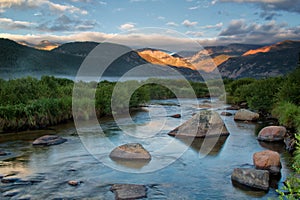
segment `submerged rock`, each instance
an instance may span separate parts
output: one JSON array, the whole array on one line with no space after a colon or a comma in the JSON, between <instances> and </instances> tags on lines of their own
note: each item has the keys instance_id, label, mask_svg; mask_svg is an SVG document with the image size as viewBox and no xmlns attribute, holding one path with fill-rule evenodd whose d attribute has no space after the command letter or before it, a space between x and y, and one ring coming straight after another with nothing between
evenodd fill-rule
<instances>
[{"instance_id":1,"label":"submerged rock","mask_svg":"<svg viewBox=\"0 0 300 200\"><path fill-rule=\"evenodd\" d=\"M234 120L245 121L255 121L259 118L259 114L248 110L246 109L241 109L237 111L234 117Z\"/></svg>"},{"instance_id":2,"label":"submerged rock","mask_svg":"<svg viewBox=\"0 0 300 200\"><path fill-rule=\"evenodd\" d=\"M283 141L286 134L286 128L282 126L270 126L263 128L259 133L257 139L261 141L273 142L278 141Z\"/></svg>"},{"instance_id":3,"label":"submerged rock","mask_svg":"<svg viewBox=\"0 0 300 200\"><path fill-rule=\"evenodd\" d=\"M14 183L21 180L20 178L5 178L7 177L1 179L2 184L3 183Z\"/></svg>"},{"instance_id":4,"label":"submerged rock","mask_svg":"<svg viewBox=\"0 0 300 200\"><path fill-rule=\"evenodd\" d=\"M223 121L217 112L213 111L202 111L192 116L192 118L181 125L170 132L168 134L172 136L197 137L210 137L225 136L229 135L229 133Z\"/></svg>"},{"instance_id":5,"label":"submerged rock","mask_svg":"<svg viewBox=\"0 0 300 200\"><path fill-rule=\"evenodd\" d=\"M63 143L67 141L67 139L61 137L56 135L46 135L36 139L32 144L35 145L40 145L44 146L57 145Z\"/></svg>"},{"instance_id":6,"label":"submerged rock","mask_svg":"<svg viewBox=\"0 0 300 200\"><path fill-rule=\"evenodd\" d=\"M72 180L68 181L68 184L71 186L77 186L81 183L80 182L75 180Z\"/></svg>"},{"instance_id":7,"label":"submerged rock","mask_svg":"<svg viewBox=\"0 0 300 200\"><path fill-rule=\"evenodd\" d=\"M231 180L240 184L256 189L265 190L266 192L269 188L269 172L266 170L249 169L245 168L235 168L231 176Z\"/></svg>"},{"instance_id":8,"label":"submerged rock","mask_svg":"<svg viewBox=\"0 0 300 200\"><path fill-rule=\"evenodd\" d=\"M115 184L111 186L110 190L115 193L115 199L120 200L130 200L134 199L145 198L147 197L146 188L144 185L128 184Z\"/></svg>"},{"instance_id":9,"label":"submerged rock","mask_svg":"<svg viewBox=\"0 0 300 200\"><path fill-rule=\"evenodd\" d=\"M219 115L226 116L232 116L233 114L229 112L224 111Z\"/></svg>"},{"instance_id":10,"label":"submerged rock","mask_svg":"<svg viewBox=\"0 0 300 200\"><path fill-rule=\"evenodd\" d=\"M1 151L0 149L0 156L5 156L9 154L4 151Z\"/></svg>"},{"instance_id":11,"label":"submerged rock","mask_svg":"<svg viewBox=\"0 0 300 200\"><path fill-rule=\"evenodd\" d=\"M280 173L281 167L280 156L277 152L269 150L265 150L260 152L254 153L253 158L253 162L256 168L258 169L262 169L267 170L272 174L276 175Z\"/></svg>"},{"instance_id":12,"label":"submerged rock","mask_svg":"<svg viewBox=\"0 0 300 200\"><path fill-rule=\"evenodd\" d=\"M125 144L115 148L110 154L110 158L115 159L134 160L151 160L151 156L150 154L141 144L137 143L128 143L130 144Z\"/></svg>"},{"instance_id":13,"label":"submerged rock","mask_svg":"<svg viewBox=\"0 0 300 200\"><path fill-rule=\"evenodd\" d=\"M175 114L168 117L177 118L181 118L181 114Z\"/></svg>"}]
</instances>

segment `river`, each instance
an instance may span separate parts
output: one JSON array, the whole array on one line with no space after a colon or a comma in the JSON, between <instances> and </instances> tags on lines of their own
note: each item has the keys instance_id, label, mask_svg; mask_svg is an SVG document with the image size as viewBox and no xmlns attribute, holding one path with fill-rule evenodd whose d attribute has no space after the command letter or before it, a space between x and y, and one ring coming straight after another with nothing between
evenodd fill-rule
<instances>
[{"instance_id":1,"label":"river","mask_svg":"<svg viewBox=\"0 0 300 200\"><path fill-rule=\"evenodd\" d=\"M192 114L208 106L199 107L197 103L186 99L184 106L178 106L176 99L167 100L154 101L144 109L152 112L151 126L155 129L157 125L166 120L165 126L158 131L153 137L140 138L126 135L111 118L102 119L100 123L106 137L100 136L95 131L95 125L87 124L84 130L86 134L79 137L73 123L53 127L49 130L33 131L5 134L0 135L0 150L4 150L9 155L0 157L0 175L19 179L13 183L0 183L0 199L114 199L114 194L109 190L111 185L117 183L126 183L143 184L147 186L147 193L148 199L265 199L277 197L275 188L271 188L268 192L245 190L232 185L230 176L234 168L241 167L252 167L252 154L267 148L278 151L281 155L282 169L282 176L278 183L280 188L290 170L287 166L291 157L284 149L283 144L272 145L264 143L259 143L256 139L257 133L262 124L235 122L232 116L222 116L225 123L230 133L228 137L220 139L209 154L204 156L201 147L202 139L195 140L192 144L187 146L187 142L168 136L168 132L190 118ZM107 139L116 145L132 142L139 142L151 153L172 141L174 146L186 146L186 151L177 159L169 163L171 152L161 152L161 155L157 155L148 163L132 166L127 163L118 163L111 161L107 157L105 165L88 152L87 145L90 147L99 145L99 141L104 143ZM59 145L46 147L32 147L32 140L44 134L59 134L69 141ZM150 120L149 112L139 111L132 115L133 121L138 124L147 124ZM151 163L156 161L168 164L158 170L147 170ZM68 185L68 180L76 180L82 183L75 187ZM182 113L182 119L168 117L166 115ZM134 132L135 129L130 129L132 125L125 118L123 125ZM200 103L206 104L203 99L199 99ZM87 141L82 137L93 138ZM216 110L221 113L223 107ZM163 108L165 113L161 114Z\"/></svg>"}]
</instances>

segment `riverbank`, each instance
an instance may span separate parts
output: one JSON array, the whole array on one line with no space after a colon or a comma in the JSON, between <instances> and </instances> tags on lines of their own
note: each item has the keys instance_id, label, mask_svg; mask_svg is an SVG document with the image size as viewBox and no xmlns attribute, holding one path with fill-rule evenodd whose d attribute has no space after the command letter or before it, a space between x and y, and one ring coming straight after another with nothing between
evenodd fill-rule
<instances>
[{"instance_id":1,"label":"riverbank","mask_svg":"<svg viewBox=\"0 0 300 200\"><path fill-rule=\"evenodd\" d=\"M31 77L23 78L12 80L4 80L0 79L0 132L16 132L26 130L46 129L49 126L60 124L73 119L74 111L77 118L89 119L93 109L96 109L96 114L98 118L112 115L111 104L111 98L116 82L103 81L99 83L93 82L84 83L82 82L76 83L76 91L73 91L74 87L74 81L66 79L45 76L40 79L36 79ZM188 82L181 80L156 80L151 79L143 81L126 81L121 84L123 94L128 94L133 86L142 86L134 92L130 98L129 108L133 110L151 99L160 99L175 98L174 92L183 96L189 96L189 83L197 97L204 97L208 95L207 87L204 83L196 82ZM127 105L123 105L122 97L118 103L117 101L118 108L121 112ZM95 99L85 98L94 93ZM74 100L73 96L74 92L80 96ZM164 84L172 86L169 89L163 86ZM156 82L160 84L153 84Z\"/></svg>"}]
</instances>

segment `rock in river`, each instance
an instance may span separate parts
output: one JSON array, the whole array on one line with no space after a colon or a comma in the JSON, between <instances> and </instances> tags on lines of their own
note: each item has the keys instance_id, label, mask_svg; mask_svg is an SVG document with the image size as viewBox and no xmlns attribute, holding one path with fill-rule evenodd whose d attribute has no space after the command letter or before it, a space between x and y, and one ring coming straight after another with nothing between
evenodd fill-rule
<instances>
[{"instance_id":1,"label":"rock in river","mask_svg":"<svg viewBox=\"0 0 300 200\"><path fill-rule=\"evenodd\" d=\"M212 137L225 136L229 135L229 133L223 121L217 112L208 110L206 111L202 111L196 114L189 120L184 123L170 132L168 134L172 136L195 137Z\"/></svg>"},{"instance_id":2,"label":"rock in river","mask_svg":"<svg viewBox=\"0 0 300 200\"><path fill-rule=\"evenodd\" d=\"M253 188L267 191L269 188L269 172L266 170L248 169L249 168L242 169L244 168L235 168L231 176L233 183L236 182L243 185Z\"/></svg>"},{"instance_id":3,"label":"rock in river","mask_svg":"<svg viewBox=\"0 0 300 200\"><path fill-rule=\"evenodd\" d=\"M137 143L128 143L130 144L125 144L115 148L110 154L110 158L115 159L134 160L151 160L151 156L150 154L141 144Z\"/></svg>"},{"instance_id":4,"label":"rock in river","mask_svg":"<svg viewBox=\"0 0 300 200\"><path fill-rule=\"evenodd\" d=\"M63 143L67 141L68 140L59 136L53 135L46 135L44 136L43 136L34 140L33 145L41 145L45 146L56 145Z\"/></svg>"},{"instance_id":5,"label":"rock in river","mask_svg":"<svg viewBox=\"0 0 300 200\"><path fill-rule=\"evenodd\" d=\"M282 126L269 126L264 128L259 132L258 137L257 139L261 141L273 142L276 141L283 141L286 134L286 128Z\"/></svg>"},{"instance_id":6,"label":"rock in river","mask_svg":"<svg viewBox=\"0 0 300 200\"><path fill-rule=\"evenodd\" d=\"M255 121L259 118L259 114L248 110L246 109L241 109L237 111L234 117L234 120L245 121Z\"/></svg>"},{"instance_id":7,"label":"rock in river","mask_svg":"<svg viewBox=\"0 0 300 200\"><path fill-rule=\"evenodd\" d=\"M177 118L181 118L181 114L173 114L175 115L171 115L168 117Z\"/></svg>"},{"instance_id":8,"label":"rock in river","mask_svg":"<svg viewBox=\"0 0 300 200\"><path fill-rule=\"evenodd\" d=\"M219 115L226 116L232 116L233 114L229 112L224 111Z\"/></svg>"},{"instance_id":9,"label":"rock in river","mask_svg":"<svg viewBox=\"0 0 300 200\"><path fill-rule=\"evenodd\" d=\"M253 155L253 162L256 168L258 169L262 169L267 170L272 174L276 174L280 173L281 166L280 157L279 153L269 150L263 150L265 151L258 152Z\"/></svg>"},{"instance_id":10,"label":"rock in river","mask_svg":"<svg viewBox=\"0 0 300 200\"><path fill-rule=\"evenodd\" d=\"M5 152L0 150L0 156L4 156L9 155Z\"/></svg>"},{"instance_id":11,"label":"rock in river","mask_svg":"<svg viewBox=\"0 0 300 200\"><path fill-rule=\"evenodd\" d=\"M129 200L142 198L146 198L147 196L146 192L146 188L144 185L128 184L114 184L110 189L111 191L115 193L115 199L120 200Z\"/></svg>"}]
</instances>

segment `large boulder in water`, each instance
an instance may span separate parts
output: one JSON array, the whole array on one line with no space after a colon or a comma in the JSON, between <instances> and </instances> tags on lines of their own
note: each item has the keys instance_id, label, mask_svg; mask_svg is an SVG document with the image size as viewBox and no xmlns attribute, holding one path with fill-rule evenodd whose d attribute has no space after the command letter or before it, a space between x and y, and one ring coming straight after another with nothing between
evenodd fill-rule
<instances>
[{"instance_id":1,"label":"large boulder in water","mask_svg":"<svg viewBox=\"0 0 300 200\"><path fill-rule=\"evenodd\" d=\"M233 183L237 182L237 183L256 189L258 189L267 191L269 188L269 172L266 170L262 170L243 168L235 168L231 176L231 179Z\"/></svg>"},{"instance_id":2,"label":"large boulder in water","mask_svg":"<svg viewBox=\"0 0 300 200\"><path fill-rule=\"evenodd\" d=\"M246 109L241 109L237 111L234 117L234 120L243 121L255 121L259 118L259 114L248 110Z\"/></svg>"},{"instance_id":3,"label":"large boulder in water","mask_svg":"<svg viewBox=\"0 0 300 200\"><path fill-rule=\"evenodd\" d=\"M32 144L37 146L38 145L44 146L57 145L63 143L67 141L67 139L61 137L56 135L47 135L40 137L35 140L34 141Z\"/></svg>"},{"instance_id":4,"label":"large boulder in water","mask_svg":"<svg viewBox=\"0 0 300 200\"><path fill-rule=\"evenodd\" d=\"M146 188L144 185L128 184L115 184L111 186L110 190L115 193L115 199L120 200L129 200L136 199L145 198L147 197Z\"/></svg>"},{"instance_id":5,"label":"large boulder in water","mask_svg":"<svg viewBox=\"0 0 300 200\"><path fill-rule=\"evenodd\" d=\"M130 144L125 144L117 147L109 154L110 158L114 159L133 160L151 160L151 156L150 154L141 144L137 143L128 143Z\"/></svg>"},{"instance_id":6,"label":"large boulder in water","mask_svg":"<svg viewBox=\"0 0 300 200\"><path fill-rule=\"evenodd\" d=\"M263 128L259 133L257 139L261 141L273 142L278 141L283 141L286 134L286 128L282 126L270 126Z\"/></svg>"},{"instance_id":7,"label":"large boulder in water","mask_svg":"<svg viewBox=\"0 0 300 200\"><path fill-rule=\"evenodd\" d=\"M218 113L214 111L201 111L193 116L192 118L181 125L170 132L168 134L172 136L195 137L212 137L225 136L229 135L229 133L223 121Z\"/></svg>"},{"instance_id":8,"label":"large boulder in water","mask_svg":"<svg viewBox=\"0 0 300 200\"><path fill-rule=\"evenodd\" d=\"M254 153L253 158L253 162L255 166L257 169L261 169L268 170L270 173L275 174L275 175L280 173L281 166L280 157L279 153L269 150L265 150L260 152Z\"/></svg>"}]
</instances>

